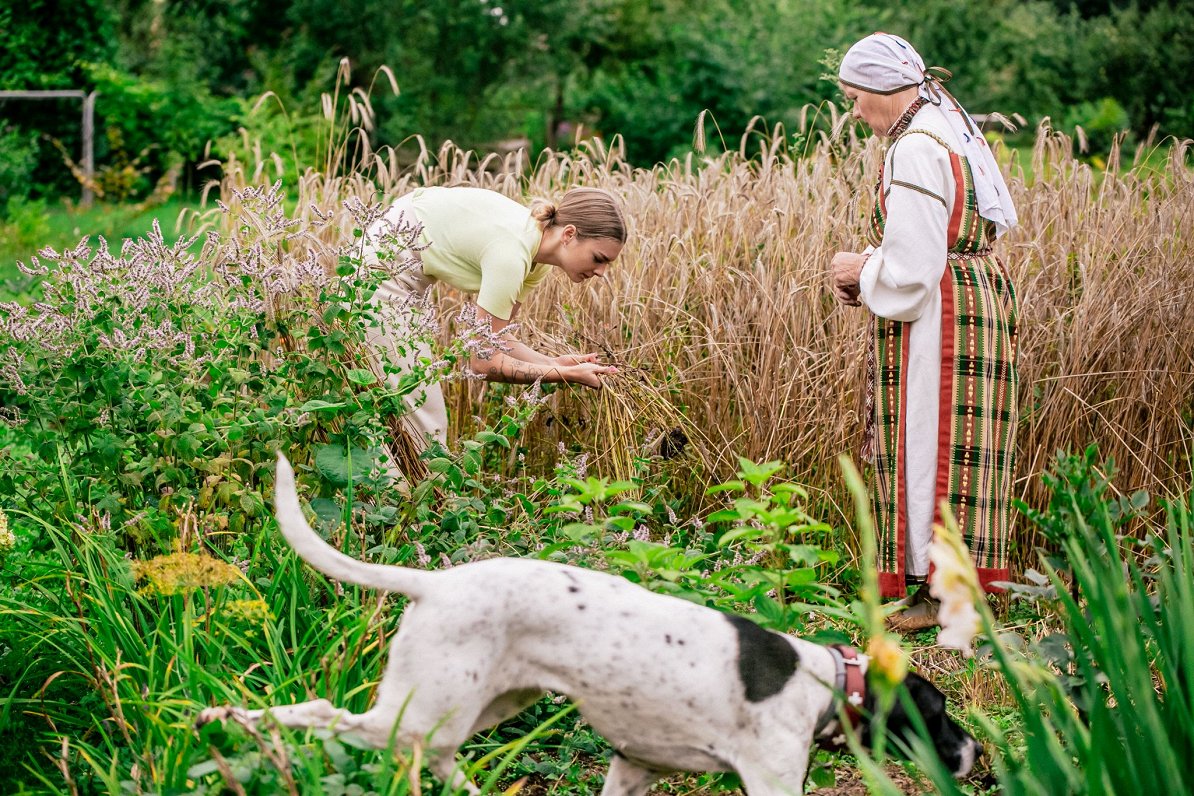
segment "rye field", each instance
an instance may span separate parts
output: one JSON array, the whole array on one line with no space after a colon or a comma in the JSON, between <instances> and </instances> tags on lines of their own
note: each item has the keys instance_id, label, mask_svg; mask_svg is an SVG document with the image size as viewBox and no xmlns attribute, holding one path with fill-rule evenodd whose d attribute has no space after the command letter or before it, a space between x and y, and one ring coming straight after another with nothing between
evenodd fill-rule
<instances>
[{"instance_id":1,"label":"rye field","mask_svg":"<svg viewBox=\"0 0 1194 796\"><path fill-rule=\"evenodd\" d=\"M1194 175L1187 141L1113 150L1102 169L1075 155L1073 141L1045 126L1005 163L1021 223L997 248L1020 293L1021 404L1016 491L1023 504L1013 547L1018 587L993 600L973 595L983 623L974 657L940 646L933 631L902 638L884 632L872 588L865 517L840 456L854 457L861 440L866 315L833 301L826 272L834 251L860 248L882 148L841 129L833 110L798 132L758 126L736 145L643 169L627 164L615 139L539 156L479 157L451 146L360 152L358 136L329 137L324 157L297 179L279 179L277 158L228 162L176 242L158 228L142 239L47 252L21 267L40 279L38 299L0 304L0 742L0 779L11 793L451 793L422 768L419 749L368 750L337 734L192 724L203 706L231 703L256 707L321 697L360 711L371 702L403 599L334 583L310 571L280 539L270 516L273 460L282 451L296 464L313 524L351 556L431 569L496 555L534 556L608 570L655 590L751 616L767 627L906 659L941 685L989 754L972 779L955 783L924 748L814 756L810 792L1112 793L1175 787L1194 760L1194 587L1189 495L1194 404ZM579 287L551 278L524 308L520 336L543 352L598 351L621 372L603 389L490 385L460 375L472 329L459 296L440 293L438 322L423 329L442 356L412 372L399 391L384 388L363 349L368 297L384 275L361 266L358 234L392 199L421 184L489 187L521 200L557 196L576 184L606 188L624 200L631 240L610 274ZM596 793L608 749L559 698L546 698L520 717L472 741L461 764L485 793ZM399 392L444 377L453 444L417 456L401 432ZM735 792L731 775L672 777L666 793Z\"/></svg>"}]
</instances>

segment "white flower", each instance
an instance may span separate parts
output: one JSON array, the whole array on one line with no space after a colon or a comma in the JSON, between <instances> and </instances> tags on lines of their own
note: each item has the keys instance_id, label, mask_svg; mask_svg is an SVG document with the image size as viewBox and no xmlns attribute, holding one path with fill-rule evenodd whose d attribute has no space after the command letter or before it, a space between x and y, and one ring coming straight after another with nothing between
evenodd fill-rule
<instances>
[{"instance_id":1,"label":"white flower","mask_svg":"<svg viewBox=\"0 0 1194 796\"><path fill-rule=\"evenodd\" d=\"M934 537L929 550L929 556L933 569L929 579L930 594L940 602L937 616L940 627L938 642L941 646L959 650L967 657L973 656L972 640L981 630L981 618L974 604L981 594L976 571L951 517L947 517L946 524L934 526Z\"/></svg>"}]
</instances>

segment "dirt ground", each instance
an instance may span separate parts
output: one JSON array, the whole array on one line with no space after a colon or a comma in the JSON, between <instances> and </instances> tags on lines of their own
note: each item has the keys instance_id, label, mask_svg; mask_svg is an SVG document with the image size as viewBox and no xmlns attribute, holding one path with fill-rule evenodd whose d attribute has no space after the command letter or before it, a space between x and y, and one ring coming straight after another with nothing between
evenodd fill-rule
<instances>
[{"instance_id":1,"label":"dirt ground","mask_svg":"<svg viewBox=\"0 0 1194 796\"><path fill-rule=\"evenodd\" d=\"M858 770L843 768L836 771L837 780L833 786L813 788L806 791L806 796L865 796L869 793L864 779ZM733 796L742 794L742 790L712 790L699 786L690 778L675 776L661 782L652 789L651 794L671 794L675 796ZM910 795L932 793L931 783L913 777L902 767L896 764L886 766L886 774L902 793ZM544 779L531 777L518 792L519 796L558 796L563 793L575 793L575 789L559 787L557 783ZM603 772L594 771L594 782L600 783Z\"/></svg>"},{"instance_id":2,"label":"dirt ground","mask_svg":"<svg viewBox=\"0 0 1194 796\"><path fill-rule=\"evenodd\" d=\"M838 770L837 781L833 786L811 789L806 793L816 796L864 796L869 793L865 781L857 770ZM910 776L902 767L891 765L886 768L886 774L903 794L915 794L932 793L932 788L929 783Z\"/></svg>"}]
</instances>

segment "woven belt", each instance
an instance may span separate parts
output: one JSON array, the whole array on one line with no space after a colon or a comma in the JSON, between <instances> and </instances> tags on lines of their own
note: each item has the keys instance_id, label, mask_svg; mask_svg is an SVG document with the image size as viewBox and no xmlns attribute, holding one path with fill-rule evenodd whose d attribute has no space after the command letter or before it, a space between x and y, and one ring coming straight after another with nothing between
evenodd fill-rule
<instances>
[{"instance_id":1,"label":"woven belt","mask_svg":"<svg viewBox=\"0 0 1194 796\"><path fill-rule=\"evenodd\" d=\"M986 248L972 252L949 252L946 257L951 260L964 260L990 257L994 252L992 248Z\"/></svg>"}]
</instances>

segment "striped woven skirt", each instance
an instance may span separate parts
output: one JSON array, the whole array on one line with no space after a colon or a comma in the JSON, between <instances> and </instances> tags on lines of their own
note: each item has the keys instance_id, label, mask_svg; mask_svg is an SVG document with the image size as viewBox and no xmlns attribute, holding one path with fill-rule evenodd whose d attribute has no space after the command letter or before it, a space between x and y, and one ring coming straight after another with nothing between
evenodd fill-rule
<instances>
[{"instance_id":1,"label":"striped woven skirt","mask_svg":"<svg viewBox=\"0 0 1194 796\"><path fill-rule=\"evenodd\" d=\"M992 583L1008 580L1008 549L1016 428L1018 416L1016 356L1018 306L1014 288L1001 263L989 252L950 255L941 283L941 346L936 447L936 485L933 520L940 523L940 505L945 501L955 516L984 588L997 592ZM873 501L878 537L878 563L882 596L891 597L904 595L908 538L906 485L907 406L908 323L874 317L870 345L870 428L866 445L874 459Z\"/></svg>"}]
</instances>

